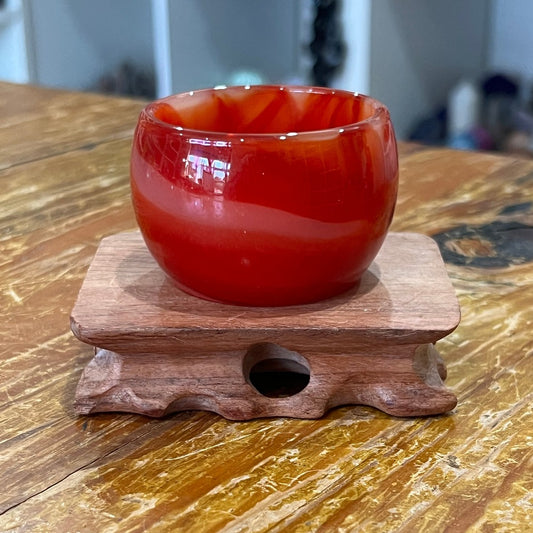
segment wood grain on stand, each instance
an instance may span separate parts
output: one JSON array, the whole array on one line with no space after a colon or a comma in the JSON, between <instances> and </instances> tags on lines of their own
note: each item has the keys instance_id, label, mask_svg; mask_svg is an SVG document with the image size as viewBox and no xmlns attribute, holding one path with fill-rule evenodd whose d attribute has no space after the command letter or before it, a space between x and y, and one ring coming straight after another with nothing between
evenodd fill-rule
<instances>
[{"instance_id":1,"label":"wood grain on stand","mask_svg":"<svg viewBox=\"0 0 533 533\"><path fill-rule=\"evenodd\" d=\"M70 317L74 335L97 348L95 356L84 371L76 392L77 413L120 411L160 416L176 411L195 409L213 411L235 421L274 416L317 418L338 405L370 405L397 416L416 416L445 413L456 407L456 398L444 386L446 368L433 344L455 329L461 319L457 300L435 242L426 236L412 233L389 233L380 252L356 288L335 297L311 304L272 308L231 306L199 299L180 290L161 272L148 250L139 231L116 234L103 240L89 269ZM283 380L287 383L274 395L271 386Z\"/></svg>"}]
</instances>

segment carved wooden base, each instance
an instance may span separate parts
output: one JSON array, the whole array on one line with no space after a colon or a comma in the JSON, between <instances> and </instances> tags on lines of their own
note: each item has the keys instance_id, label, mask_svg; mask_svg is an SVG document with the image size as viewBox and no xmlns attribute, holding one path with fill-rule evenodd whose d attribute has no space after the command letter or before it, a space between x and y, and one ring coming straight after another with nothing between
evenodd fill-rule
<instances>
[{"instance_id":1,"label":"carved wooden base","mask_svg":"<svg viewBox=\"0 0 533 533\"><path fill-rule=\"evenodd\" d=\"M442 414L456 407L456 397L444 386L445 366L433 344L457 327L460 318L458 304L437 247L431 239L417 234L390 234L381 251L356 290L316 304L281 308L254 308L224 305L206 301L187 295L173 285L155 264L138 233L126 233L104 239L89 270L71 317L72 330L78 338L96 347L95 356L85 369L78 385L75 403L76 411L81 414L110 411L134 412L152 416L162 416L170 412L194 409L213 411L229 419L238 420L275 416L317 418L333 407L348 404L368 404L396 417Z\"/></svg>"},{"instance_id":2,"label":"carved wooden base","mask_svg":"<svg viewBox=\"0 0 533 533\"><path fill-rule=\"evenodd\" d=\"M213 411L231 420L243 420L267 416L284 416L300 418L317 418L335 406L350 404L363 404L375 407L391 415L404 416L432 415L449 411L456 406L456 397L444 387L445 367L432 344L398 346L398 352L387 354L380 350L373 353L367 349L361 354L340 355L312 354L306 358L282 348L275 344L254 345L249 351L244 353L230 352L199 354L122 355L106 350L98 349L94 358L86 368L79 383L76 398L76 411L82 414L107 411L127 411L158 417L174 411L196 409Z\"/></svg>"}]
</instances>

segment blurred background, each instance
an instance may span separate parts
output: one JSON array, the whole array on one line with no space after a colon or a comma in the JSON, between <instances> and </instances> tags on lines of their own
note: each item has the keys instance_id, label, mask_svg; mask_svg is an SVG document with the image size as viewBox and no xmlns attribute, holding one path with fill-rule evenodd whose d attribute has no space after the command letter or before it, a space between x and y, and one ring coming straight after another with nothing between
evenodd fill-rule
<instances>
[{"instance_id":1,"label":"blurred background","mask_svg":"<svg viewBox=\"0 0 533 533\"><path fill-rule=\"evenodd\" d=\"M398 137L466 149L502 150L533 155L533 2L529 0L100 0L0 0L0 80L152 98L199 88L220 85L266 83L290 83L328 85L369 94L384 102L390 109Z\"/></svg>"}]
</instances>

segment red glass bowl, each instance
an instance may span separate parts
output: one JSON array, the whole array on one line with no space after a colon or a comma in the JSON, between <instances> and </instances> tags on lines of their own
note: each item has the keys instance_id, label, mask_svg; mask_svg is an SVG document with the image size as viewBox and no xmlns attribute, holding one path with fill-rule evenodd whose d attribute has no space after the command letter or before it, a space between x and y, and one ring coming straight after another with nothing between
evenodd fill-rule
<instances>
[{"instance_id":1,"label":"red glass bowl","mask_svg":"<svg viewBox=\"0 0 533 533\"><path fill-rule=\"evenodd\" d=\"M309 303L336 295L355 285L380 249L392 218L397 195L398 165L396 141L389 114L384 105L369 97L348 92L323 88L280 86L246 86L204 90L171 96L151 103L141 112L135 134L131 160L131 190L136 217L148 248L163 270L184 290L194 295L220 302L256 306L274 306Z\"/></svg>"}]
</instances>

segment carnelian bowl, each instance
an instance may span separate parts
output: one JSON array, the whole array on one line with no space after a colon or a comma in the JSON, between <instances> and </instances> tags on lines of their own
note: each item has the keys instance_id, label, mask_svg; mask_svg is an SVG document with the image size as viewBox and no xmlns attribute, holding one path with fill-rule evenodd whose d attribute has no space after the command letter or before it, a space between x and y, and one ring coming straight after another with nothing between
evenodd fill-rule
<instances>
[{"instance_id":1,"label":"carnelian bowl","mask_svg":"<svg viewBox=\"0 0 533 533\"><path fill-rule=\"evenodd\" d=\"M160 266L181 289L196 296L225 303L255 306L277 306L310 303L339 294L355 286L378 252L385 238L394 212L398 182L398 157L395 137L388 110L383 104L367 96L327 88L284 86L245 86L202 90L171 96L151 103L141 112L135 133L131 159L131 187L134 210L147 247Z\"/></svg>"}]
</instances>

